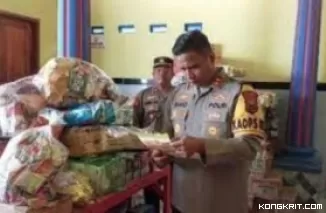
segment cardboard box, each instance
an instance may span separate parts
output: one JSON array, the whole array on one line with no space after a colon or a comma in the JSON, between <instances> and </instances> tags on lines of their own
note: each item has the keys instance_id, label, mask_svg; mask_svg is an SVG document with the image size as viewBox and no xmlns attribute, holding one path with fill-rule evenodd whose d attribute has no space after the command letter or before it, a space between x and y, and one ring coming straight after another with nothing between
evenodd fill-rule
<instances>
[{"instance_id":1,"label":"cardboard box","mask_svg":"<svg viewBox=\"0 0 326 213\"><path fill-rule=\"evenodd\" d=\"M279 200L280 202L287 203L295 203L296 199L298 195L298 192L295 187L290 187L284 186L280 191Z\"/></svg>"},{"instance_id":2,"label":"cardboard box","mask_svg":"<svg viewBox=\"0 0 326 213\"><path fill-rule=\"evenodd\" d=\"M250 186L253 194L257 197L268 200L277 200L279 196L281 188L283 187L283 182L281 173L273 172L269 174L269 176L262 178L258 178L255 176L250 176L251 185Z\"/></svg>"},{"instance_id":3,"label":"cardboard box","mask_svg":"<svg viewBox=\"0 0 326 213\"><path fill-rule=\"evenodd\" d=\"M279 188L283 186L283 177L281 173L275 171L271 171L268 175L262 178L258 177L254 175L250 175L249 178L254 183L256 183L262 186L275 187L279 187Z\"/></svg>"},{"instance_id":4,"label":"cardboard box","mask_svg":"<svg viewBox=\"0 0 326 213\"><path fill-rule=\"evenodd\" d=\"M279 188L274 186L270 186L264 185L254 184L253 189L254 192L257 198L258 197L267 200L278 200L279 194Z\"/></svg>"}]
</instances>

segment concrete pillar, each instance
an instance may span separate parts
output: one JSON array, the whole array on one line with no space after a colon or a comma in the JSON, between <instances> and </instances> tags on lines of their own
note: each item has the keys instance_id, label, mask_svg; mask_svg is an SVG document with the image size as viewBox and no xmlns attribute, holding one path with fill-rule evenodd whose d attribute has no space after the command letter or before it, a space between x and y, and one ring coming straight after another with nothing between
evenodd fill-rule
<instances>
[{"instance_id":1,"label":"concrete pillar","mask_svg":"<svg viewBox=\"0 0 326 213\"><path fill-rule=\"evenodd\" d=\"M91 61L90 40L90 33L91 29L90 22L90 0L57 0L58 4L57 5L58 14L57 19L58 28L57 26L58 35L57 36L58 40L57 42L58 56L73 57L80 58L87 61Z\"/></svg>"},{"instance_id":2,"label":"concrete pillar","mask_svg":"<svg viewBox=\"0 0 326 213\"><path fill-rule=\"evenodd\" d=\"M289 99L289 107L287 127L287 136L288 148L286 153L284 153L276 159L276 166L286 169L307 172L321 172L321 161L317 153L314 148L314 132L317 79L318 65L321 17L322 4L322 0L298 0L298 10L295 40L293 58L291 83Z\"/></svg>"}]
</instances>

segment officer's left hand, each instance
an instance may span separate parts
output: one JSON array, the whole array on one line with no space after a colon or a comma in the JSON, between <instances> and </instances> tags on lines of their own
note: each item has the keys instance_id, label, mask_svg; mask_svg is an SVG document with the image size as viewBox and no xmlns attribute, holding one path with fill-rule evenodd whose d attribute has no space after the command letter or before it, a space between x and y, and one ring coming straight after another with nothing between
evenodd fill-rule
<instances>
[{"instance_id":1,"label":"officer's left hand","mask_svg":"<svg viewBox=\"0 0 326 213\"><path fill-rule=\"evenodd\" d=\"M185 152L187 156L187 157L191 157L192 155L196 153L203 154L205 153L205 144L203 140L202 139L188 136L187 136L172 142L172 146L176 149L181 152Z\"/></svg>"}]
</instances>

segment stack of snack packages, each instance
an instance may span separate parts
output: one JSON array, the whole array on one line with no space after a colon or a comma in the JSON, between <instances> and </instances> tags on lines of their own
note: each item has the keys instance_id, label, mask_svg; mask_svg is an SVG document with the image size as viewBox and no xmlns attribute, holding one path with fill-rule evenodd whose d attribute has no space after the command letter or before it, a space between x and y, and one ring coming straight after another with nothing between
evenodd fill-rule
<instances>
[{"instance_id":1,"label":"stack of snack packages","mask_svg":"<svg viewBox=\"0 0 326 213\"><path fill-rule=\"evenodd\" d=\"M141 168L147 168L148 159L142 155L152 144L146 144L144 140L157 141L154 135L132 127L132 101L119 93L117 87L109 76L93 64L78 59L61 57L49 60L36 75L28 77L0 86L0 136L10 139L6 145L1 139L2 147L5 147L0 158L0 212L18 212L16 205L26 209L20 212L35 213L39 212L46 213L54 212L71 213L73 204L78 205L84 205L92 202L98 197L124 189L128 182L147 173ZM165 135L164 140L169 141Z\"/></svg>"},{"instance_id":2,"label":"stack of snack packages","mask_svg":"<svg viewBox=\"0 0 326 213\"><path fill-rule=\"evenodd\" d=\"M22 212L35 213L39 212L48 213L53 212L55 208L60 209L62 213L70 213L72 208L72 204L70 199L57 193L49 180L59 172L66 162L68 155L68 151L65 146L57 140L56 135L57 127L53 126L48 126L38 123L36 118L39 111L46 106L46 101L41 92L41 84L35 76L29 76L10 83L4 84L0 86L0 113L1 117L0 124L1 149L0 166L0 212Z\"/></svg>"},{"instance_id":3,"label":"stack of snack packages","mask_svg":"<svg viewBox=\"0 0 326 213\"><path fill-rule=\"evenodd\" d=\"M144 174L142 168L146 168L146 158L141 154L146 148L135 134L132 133L132 100L118 93L116 86L111 79L97 67L95 65L79 60L63 58L55 61L50 61L40 72L43 76L39 77L45 80L44 85L45 95L48 101L49 108L42 110L39 115L51 121L53 117L60 121L65 127L60 137L60 141L69 149L69 158L67 166L69 171L82 175L89 180L93 195L92 197L89 189L89 197L84 193L85 198L75 197L73 201L84 203L95 197L100 197L107 194L123 190L127 183L136 178L140 177ZM76 193L76 188L71 193ZM61 188L66 189L63 184ZM126 151L136 151L134 152L124 152Z\"/></svg>"},{"instance_id":4,"label":"stack of snack packages","mask_svg":"<svg viewBox=\"0 0 326 213\"><path fill-rule=\"evenodd\" d=\"M259 100L260 104L264 107L265 111L265 115L266 129L267 136L265 141L261 141L261 150L257 154L255 159L252 164L249 179L248 195L249 199L249 206L252 207L254 198L259 198L265 200L271 201L274 203L293 203L297 196L295 188L288 187L283 185L283 180L282 173L273 169L272 164L275 151L275 147L277 147L278 137L278 125L276 111L275 107L276 105L276 94L272 92L266 91L259 91Z\"/></svg>"}]
</instances>

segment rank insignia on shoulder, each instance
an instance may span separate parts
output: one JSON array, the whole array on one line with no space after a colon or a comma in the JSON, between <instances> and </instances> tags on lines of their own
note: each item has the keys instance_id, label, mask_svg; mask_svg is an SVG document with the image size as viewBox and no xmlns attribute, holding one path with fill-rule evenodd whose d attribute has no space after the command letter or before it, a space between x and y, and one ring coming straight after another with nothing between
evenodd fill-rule
<instances>
[{"instance_id":1,"label":"rank insignia on shoulder","mask_svg":"<svg viewBox=\"0 0 326 213\"><path fill-rule=\"evenodd\" d=\"M220 76L218 77L214 80L213 85L217 87L222 87L223 83L224 85L224 81L223 77Z\"/></svg>"}]
</instances>

